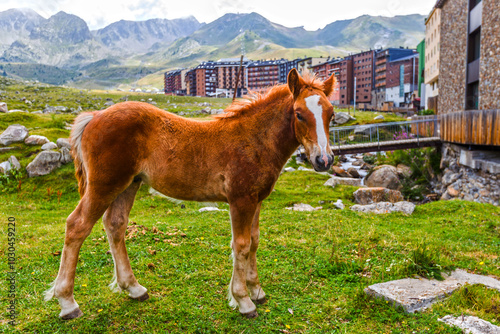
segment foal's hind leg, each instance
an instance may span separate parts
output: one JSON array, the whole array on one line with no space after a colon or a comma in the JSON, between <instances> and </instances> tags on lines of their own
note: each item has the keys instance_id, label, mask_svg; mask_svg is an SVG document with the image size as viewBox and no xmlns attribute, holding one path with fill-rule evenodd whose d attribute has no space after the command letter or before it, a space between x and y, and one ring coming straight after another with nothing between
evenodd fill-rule
<instances>
[{"instance_id":1,"label":"foal's hind leg","mask_svg":"<svg viewBox=\"0 0 500 334\"><path fill-rule=\"evenodd\" d=\"M136 194L142 182L134 182L122 193L116 198L106 211L103 217L103 221L107 235L114 262L114 268L115 274L114 281L109 285L113 290L114 288L127 290L131 298L143 301L149 298L146 287L145 288L138 283L132 271L129 260L125 244L124 238L128 223L129 214L135 199Z\"/></svg>"},{"instance_id":2,"label":"foal's hind leg","mask_svg":"<svg viewBox=\"0 0 500 334\"><path fill-rule=\"evenodd\" d=\"M252 300L257 304L262 304L266 302L266 296L260 285L258 277L257 266L256 253L258 248L259 242L259 217L261 204L260 202L253 218L251 233L251 241L250 250L247 263L246 272L246 280L247 286L250 292L250 296Z\"/></svg>"},{"instance_id":3,"label":"foal's hind leg","mask_svg":"<svg viewBox=\"0 0 500 334\"><path fill-rule=\"evenodd\" d=\"M58 298L61 308L60 317L65 320L76 318L83 314L75 300L73 295L75 272L78 260L79 251L84 241L91 231L95 223L102 215L109 203L100 198L88 195L93 191L87 191L80 201L77 207L67 219L66 226L65 244L64 244L59 272L57 277L53 284L52 288L45 292L45 300L49 300L54 296Z\"/></svg>"}]
</instances>

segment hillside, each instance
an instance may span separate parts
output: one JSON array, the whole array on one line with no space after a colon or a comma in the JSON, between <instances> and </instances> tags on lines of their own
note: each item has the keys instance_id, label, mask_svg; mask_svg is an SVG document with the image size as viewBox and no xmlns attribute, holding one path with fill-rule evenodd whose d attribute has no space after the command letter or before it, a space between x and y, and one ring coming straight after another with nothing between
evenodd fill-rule
<instances>
[{"instance_id":1,"label":"hillside","mask_svg":"<svg viewBox=\"0 0 500 334\"><path fill-rule=\"evenodd\" d=\"M60 12L47 19L28 9L12 9L0 13L0 63L6 63L4 69L6 76L69 85L102 88L116 87L120 82L133 82L153 73L179 67L193 66L202 61L223 58L238 57L243 49L249 59L293 58L307 56L343 56L350 52L378 48L406 46L414 48L424 35L424 18L421 14L391 17L374 17L365 15L351 20L336 21L317 31L308 31L301 27L287 27L274 23L257 13L243 14L227 14L208 24L200 23L193 17L172 20L162 19L153 19L145 21L118 21L96 31L90 31L85 21L75 15ZM52 67L59 79L49 81L40 72L46 73Z\"/></svg>"}]
</instances>

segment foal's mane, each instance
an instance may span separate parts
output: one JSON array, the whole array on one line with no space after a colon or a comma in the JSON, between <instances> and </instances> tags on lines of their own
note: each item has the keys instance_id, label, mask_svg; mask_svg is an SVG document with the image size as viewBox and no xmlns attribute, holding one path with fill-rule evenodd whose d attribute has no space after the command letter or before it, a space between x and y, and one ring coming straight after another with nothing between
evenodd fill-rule
<instances>
[{"instance_id":1,"label":"foal's mane","mask_svg":"<svg viewBox=\"0 0 500 334\"><path fill-rule=\"evenodd\" d=\"M270 102L281 99L283 104L287 100L291 101L291 94L287 84L282 84L271 87L267 92L263 94L256 92L251 92L249 95L242 99L238 99L225 109L223 114L216 115L215 118L222 119L248 115L253 114L264 107ZM320 90L322 91L324 87L323 82L313 75L308 72L301 78L304 80L304 85L303 89L310 88Z\"/></svg>"}]
</instances>

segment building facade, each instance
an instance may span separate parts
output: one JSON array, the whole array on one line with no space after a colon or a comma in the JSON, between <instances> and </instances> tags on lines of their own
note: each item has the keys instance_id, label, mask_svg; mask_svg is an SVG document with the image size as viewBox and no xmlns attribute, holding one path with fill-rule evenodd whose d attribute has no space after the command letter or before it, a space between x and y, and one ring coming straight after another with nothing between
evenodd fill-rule
<instances>
[{"instance_id":1,"label":"building facade","mask_svg":"<svg viewBox=\"0 0 500 334\"><path fill-rule=\"evenodd\" d=\"M317 77L319 79L323 81L327 80L331 75L335 75L336 80L333 87L332 92L328 98L332 104L336 105L340 105L340 97L339 92L340 84L339 86L340 76L340 64L343 60L339 58L340 59L333 59L331 60L327 59L327 61L312 66L312 71Z\"/></svg>"},{"instance_id":2,"label":"building facade","mask_svg":"<svg viewBox=\"0 0 500 334\"><path fill-rule=\"evenodd\" d=\"M353 75L356 80L356 94L356 103L370 104L372 97L372 91L374 83L375 54L375 50L371 50L355 54L352 56L353 66Z\"/></svg>"},{"instance_id":3,"label":"building facade","mask_svg":"<svg viewBox=\"0 0 500 334\"><path fill-rule=\"evenodd\" d=\"M339 77L338 75L339 81L339 105L350 105L354 103L354 98L353 66L353 61L352 56L348 56L343 59L339 64Z\"/></svg>"},{"instance_id":4,"label":"building facade","mask_svg":"<svg viewBox=\"0 0 500 334\"><path fill-rule=\"evenodd\" d=\"M440 38L441 14L441 8L434 7L426 20L425 41L426 45L425 52L425 87L426 87L424 104L426 109L432 109L437 111L437 101L439 92L438 85L439 72Z\"/></svg>"},{"instance_id":5,"label":"building facade","mask_svg":"<svg viewBox=\"0 0 500 334\"><path fill-rule=\"evenodd\" d=\"M185 95L187 90L185 75L187 71L186 69L180 69L176 70L170 71L164 74L164 91L166 95Z\"/></svg>"},{"instance_id":6,"label":"building facade","mask_svg":"<svg viewBox=\"0 0 500 334\"><path fill-rule=\"evenodd\" d=\"M435 7L441 9L439 87L438 114L441 120L441 138L445 141L462 144L473 145L500 146L500 76L498 72L500 68L500 26L497 21L500 16L500 7L497 0L439 0Z\"/></svg>"},{"instance_id":7,"label":"building facade","mask_svg":"<svg viewBox=\"0 0 500 334\"><path fill-rule=\"evenodd\" d=\"M412 96L416 96L418 93L418 68L419 54L415 53L409 56L390 61L386 64L387 68L385 102L392 102L395 107L409 107L412 102Z\"/></svg>"},{"instance_id":8,"label":"building facade","mask_svg":"<svg viewBox=\"0 0 500 334\"><path fill-rule=\"evenodd\" d=\"M280 77L280 65L284 64L288 60L282 59L278 60L263 60L259 61L251 62L246 66L246 75L247 81L246 85L248 89L252 91L263 92L270 87L275 85L279 83Z\"/></svg>"}]
</instances>

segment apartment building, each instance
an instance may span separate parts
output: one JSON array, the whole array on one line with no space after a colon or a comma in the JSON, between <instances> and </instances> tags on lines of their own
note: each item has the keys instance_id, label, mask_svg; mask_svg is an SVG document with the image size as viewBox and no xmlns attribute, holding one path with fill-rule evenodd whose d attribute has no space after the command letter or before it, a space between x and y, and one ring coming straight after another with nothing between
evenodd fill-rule
<instances>
[{"instance_id":1,"label":"apartment building","mask_svg":"<svg viewBox=\"0 0 500 334\"><path fill-rule=\"evenodd\" d=\"M187 90L185 77L187 70L185 69L179 69L171 71L164 73L164 91L166 95L185 95Z\"/></svg>"},{"instance_id":2,"label":"apartment building","mask_svg":"<svg viewBox=\"0 0 500 334\"><path fill-rule=\"evenodd\" d=\"M300 58L285 62L280 64L279 71L279 83L286 83L288 74L291 69L296 68L299 74L303 75L307 72L312 72L313 66L317 65L324 62L329 58L317 57L307 57L303 58Z\"/></svg>"},{"instance_id":3,"label":"apartment building","mask_svg":"<svg viewBox=\"0 0 500 334\"><path fill-rule=\"evenodd\" d=\"M419 54L415 53L409 56L390 61L386 65L386 85L385 102L393 102L394 107L408 107L412 101L411 102L412 95L418 95L418 68Z\"/></svg>"},{"instance_id":4,"label":"apartment building","mask_svg":"<svg viewBox=\"0 0 500 334\"><path fill-rule=\"evenodd\" d=\"M425 33L425 69L424 80L426 88L424 96L425 96L425 101L423 101L426 109L432 109L437 111L437 101L439 92L438 88L439 76L440 34L441 12L441 8L434 7L425 21L426 28Z\"/></svg>"},{"instance_id":5,"label":"apartment building","mask_svg":"<svg viewBox=\"0 0 500 334\"><path fill-rule=\"evenodd\" d=\"M243 60L240 70L240 59L222 59L214 63L217 70L217 80L216 95L228 96L228 95L232 97L234 93L234 89L236 86L238 71L240 71L238 81L238 89L237 96L239 97L246 93L246 84L247 80L245 68L250 62L246 59Z\"/></svg>"},{"instance_id":6,"label":"apartment building","mask_svg":"<svg viewBox=\"0 0 500 334\"><path fill-rule=\"evenodd\" d=\"M246 66L246 76L247 80L246 85L247 89L252 91L263 92L270 87L275 85L279 83L280 71L280 66L287 62L284 58L279 60L262 60L251 62Z\"/></svg>"},{"instance_id":7,"label":"apartment building","mask_svg":"<svg viewBox=\"0 0 500 334\"><path fill-rule=\"evenodd\" d=\"M353 84L354 86L353 77L353 61L352 56L346 56L338 65L339 73L338 77L339 81L339 104L344 105L353 104L354 100L354 89Z\"/></svg>"},{"instance_id":8,"label":"apartment building","mask_svg":"<svg viewBox=\"0 0 500 334\"><path fill-rule=\"evenodd\" d=\"M339 58L330 60L329 57L325 62L312 66L312 70L319 79L323 81L327 80L333 73L336 77L336 81L333 87L332 93L329 97L330 102L335 105L340 105L340 87L339 83L340 79L340 64L343 60Z\"/></svg>"},{"instance_id":9,"label":"apartment building","mask_svg":"<svg viewBox=\"0 0 500 334\"><path fill-rule=\"evenodd\" d=\"M356 103L363 103L370 104L372 98L371 94L373 88L374 82L375 54L375 50L369 50L371 51L366 51L352 55L353 76L356 80L356 93Z\"/></svg>"}]
</instances>

